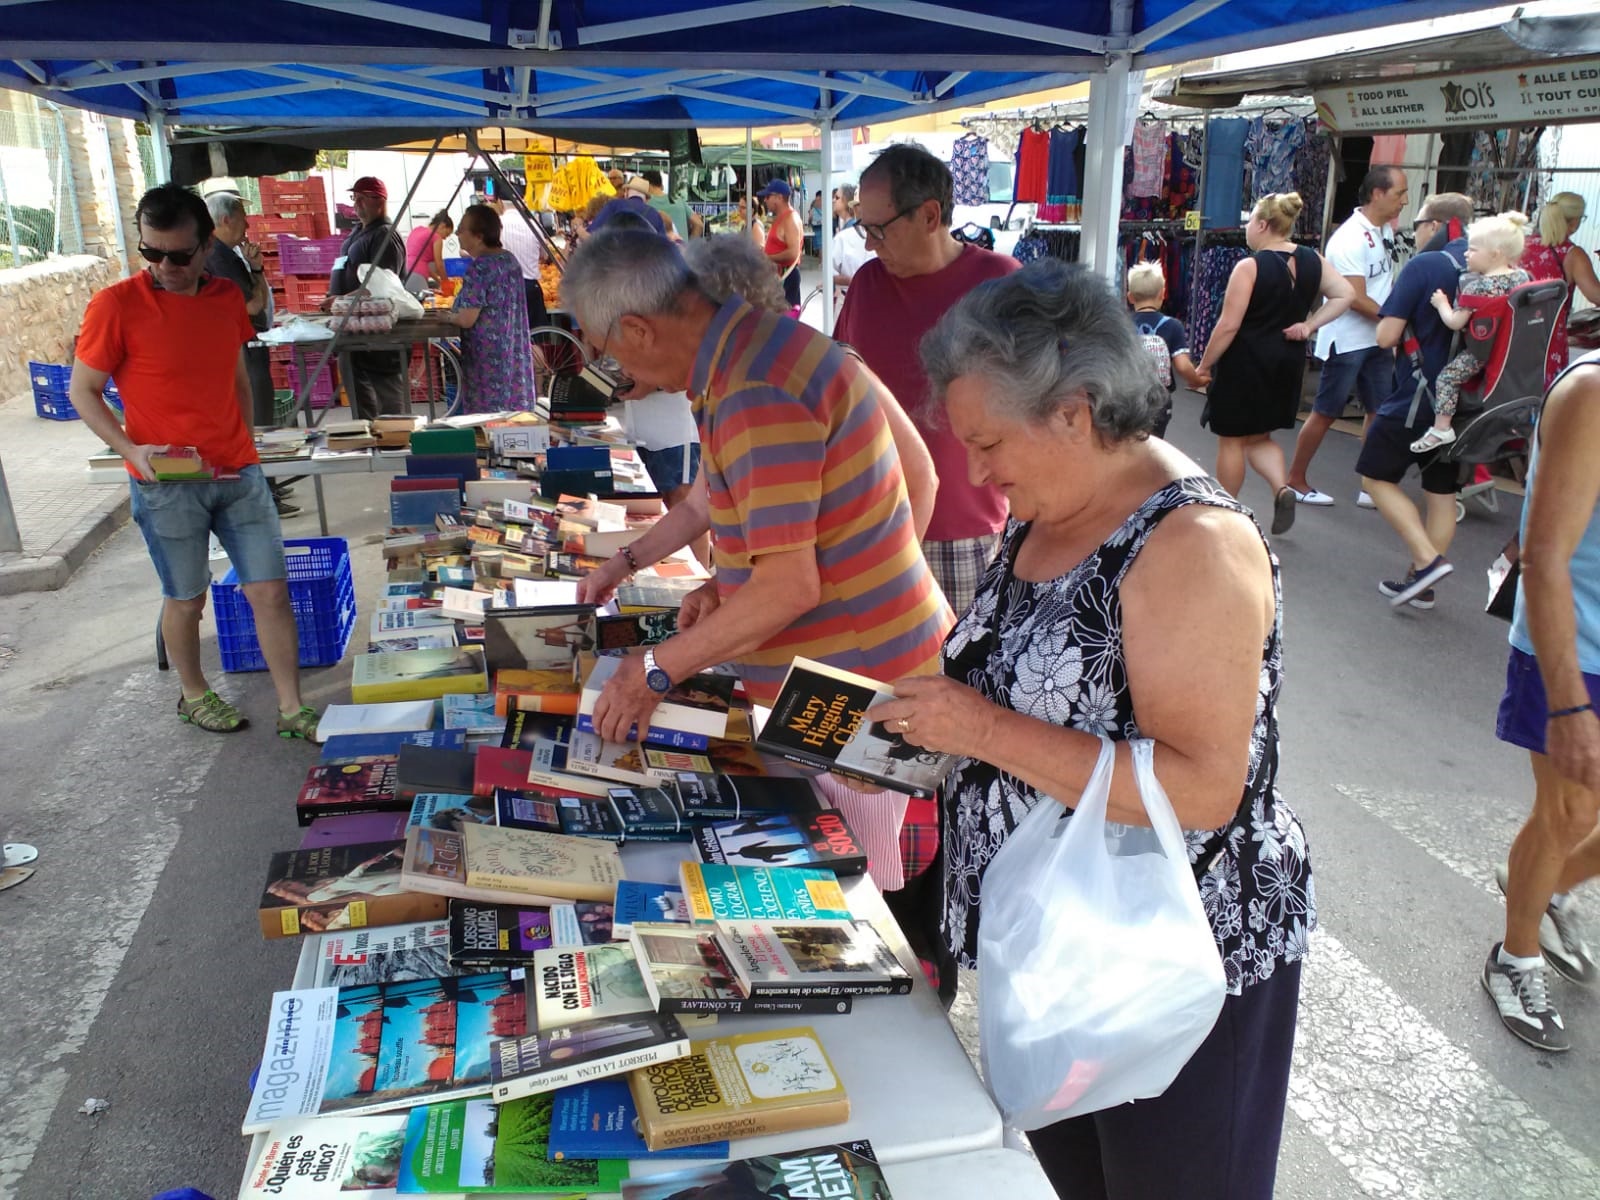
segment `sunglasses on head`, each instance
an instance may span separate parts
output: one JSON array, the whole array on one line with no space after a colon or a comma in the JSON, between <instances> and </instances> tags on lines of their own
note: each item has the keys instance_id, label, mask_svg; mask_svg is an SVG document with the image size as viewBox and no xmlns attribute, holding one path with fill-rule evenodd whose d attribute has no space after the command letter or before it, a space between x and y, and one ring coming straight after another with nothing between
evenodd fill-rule
<instances>
[{"instance_id":1,"label":"sunglasses on head","mask_svg":"<svg viewBox=\"0 0 1600 1200\"><path fill-rule=\"evenodd\" d=\"M140 254L147 261L153 264L158 264L168 259L174 266L181 267L188 266L202 248L198 245L188 250L165 250L140 244L138 248Z\"/></svg>"}]
</instances>

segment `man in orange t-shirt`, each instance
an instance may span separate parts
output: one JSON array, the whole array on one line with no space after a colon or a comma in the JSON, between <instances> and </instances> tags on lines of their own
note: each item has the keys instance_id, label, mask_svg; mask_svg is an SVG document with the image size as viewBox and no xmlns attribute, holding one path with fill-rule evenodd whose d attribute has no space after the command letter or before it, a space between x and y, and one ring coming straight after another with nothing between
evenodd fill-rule
<instances>
[{"instance_id":1,"label":"man in orange t-shirt","mask_svg":"<svg viewBox=\"0 0 1600 1200\"><path fill-rule=\"evenodd\" d=\"M204 274L214 226L204 201L185 188L168 183L144 193L136 212L141 254L152 266L97 293L89 302L77 343L70 398L84 423L125 459L130 477L133 517L144 536L165 596L161 631L182 685L179 718L211 732L233 732L247 723L239 710L212 691L201 668L199 627L210 579L209 537L214 532L226 550L254 613L257 635L277 693L279 735L315 740L318 716L299 696L298 635L287 587L281 532L272 494L259 465L249 421L253 397L243 348L255 335L242 298L233 283ZM152 455L192 446L217 477L208 481L157 482ZM101 400L106 381L115 375L126 413L125 429Z\"/></svg>"}]
</instances>

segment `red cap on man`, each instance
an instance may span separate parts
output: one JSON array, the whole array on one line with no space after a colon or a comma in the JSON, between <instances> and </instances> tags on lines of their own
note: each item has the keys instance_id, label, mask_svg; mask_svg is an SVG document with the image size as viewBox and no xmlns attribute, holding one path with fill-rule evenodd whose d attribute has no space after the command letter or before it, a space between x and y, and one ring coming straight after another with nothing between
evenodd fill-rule
<instances>
[{"instance_id":1,"label":"red cap on man","mask_svg":"<svg viewBox=\"0 0 1600 1200\"><path fill-rule=\"evenodd\" d=\"M384 182L376 177L366 176L356 180L349 190L354 194L369 194L387 200L387 190Z\"/></svg>"}]
</instances>

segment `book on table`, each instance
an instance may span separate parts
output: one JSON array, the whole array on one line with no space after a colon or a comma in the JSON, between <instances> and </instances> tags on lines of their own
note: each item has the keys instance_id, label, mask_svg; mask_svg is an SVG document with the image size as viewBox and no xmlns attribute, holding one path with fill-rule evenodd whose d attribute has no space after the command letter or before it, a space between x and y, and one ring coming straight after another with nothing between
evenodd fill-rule
<instances>
[{"instance_id":1,"label":"book on table","mask_svg":"<svg viewBox=\"0 0 1600 1200\"><path fill-rule=\"evenodd\" d=\"M688 905L680 886L625 879L619 881L614 902L613 937L620 939L627 937L633 924L638 922L687 924L690 920Z\"/></svg>"},{"instance_id":2,"label":"book on table","mask_svg":"<svg viewBox=\"0 0 1600 1200\"><path fill-rule=\"evenodd\" d=\"M552 947L551 909L547 906L529 906L479 903L475 901L449 900L448 959L455 967L485 970L508 969L532 965L535 952Z\"/></svg>"},{"instance_id":3,"label":"book on table","mask_svg":"<svg viewBox=\"0 0 1600 1200\"><path fill-rule=\"evenodd\" d=\"M327 705L318 726L318 737L325 742L332 737L349 734L406 732L432 730L436 708L430 699L378 704Z\"/></svg>"},{"instance_id":4,"label":"book on table","mask_svg":"<svg viewBox=\"0 0 1600 1200\"><path fill-rule=\"evenodd\" d=\"M927 751L906 741L904 735L883 723L865 719L868 708L893 700L892 688L865 677L804 658L795 658L756 742L757 748L811 766L920 798L931 798L955 762L954 756Z\"/></svg>"},{"instance_id":5,"label":"book on table","mask_svg":"<svg viewBox=\"0 0 1600 1200\"><path fill-rule=\"evenodd\" d=\"M554 1162L569 1159L636 1159L654 1155L664 1157L725 1159L730 1145L725 1141L692 1144L667 1150L650 1151L636 1129L638 1115L626 1079L614 1076L565 1086L553 1093L547 1156Z\"/></svg>"},{"instance_id":6,"label":"book on table","mask_svg":"<svg viewBox=\"0 0 1600 1200\"><path fill-rule=\"evenodd\" d=\"M600 1017L617 1017L655 1010L633 949L626 943L608 942L599 945L553 947L536 951L527 975L534 1002L535 1027L542 1032L578 1021L585 1021Z\"/></svg>"},{"instance_id":7,"label":"book on table","mask_svg":"<svg viewBox=\"0 0 1600 1200\"><path fill-rule=\"evenodd\" d=\"M465 745L465 734L452 729L415 729L406 731L338 734L328 738L321 744L320 757L324 762L365 757L382 757L397 758L401 746L408 744L454 749L463 749Z\"/></svg>"},{"instance_id":8,"label":"book on table","mask_svg":"<svg viewBox=\"0 0 1600 1200\"><path fill-rule=\"evenodd\" d=\"M438 649L415 650L392 654L364 654L356 656L352 669L351 696L357 703L433 699L452 693L475 694L490 691L482 647L469 645Z\"/></svg>"},{"instance_id":9,"label":"book on table","mask_svg":"<svg viewBox=\"0 0 1600 1200\"><path fill-rule=\"evenodd\" d=\"M369 929L340 930L313 936L315 968L309 987L345 987L443 977L460 972L453 968L449 958L450 926L447 920L433 920Z\"/></svg>"},{"instance_id":10,"label":"book on table","mask_svg":"<svg viewBox=\"0 0 1600 1200\"><path fill-rule=\"evenodd\" d=\"M449 649L457 645L458 640L454 630L438 626L439 632L421 632L405 634L389 634L378 640L369 640L364 651L368 654L393 653L421 650Z\"/></svg>"},{"instance_id":11,"label":"book on table","mask_svg":"<svg viewBox=\"0 0 1600 1200\"><path fill-rule=\"evenodd\" d=\"M734 820L759 815L784 813L807 815L821 810L820 801L813 785L806 778L729 775L723 774L709 775L680 772L673 777L680 804L686 816L695 820Z\"/></svg>"},{"instance_id":12,"label":"book on table","mask_svg":"<svg viewBox=\"0 0 1600 1200\"><path fill-rule=\"evenodd\" d=\"M299 849L309 850L330 846L339 846L378 842L403 842L410 820L410 812L388 811L351 813L317 817L304 827Z\"/></svg>"},{"instance_id":13,"label":"book on table","mask_svg":"<svg viewBox=\"0 0 1600 1200\"><path fill-rule=\"evenodd\" d=\"M737 821L726 821L696 828L692 836L702 861L735 865L821 867L841 876L860 874L868 868L868 857L842 814L833 810L819 810L809 813L775 812L754 812Z\"/></svg>"},{"instance_id":14,"label":"book on table","mask_svg":"<svg viewBox=\"0 0 1600 1200\"><path fill-rule=\"evenodd\" d=\"M484 1099L458 1100L411 1109L399 1166L399 1195L447 1194L452 1197L503 1194L519 1196L557 1195L570 1198L618 1191L627 1168L623 1161L571 1160L551 1161L547 1150L553 1100L550 1096L531 1096L499 1105Z\"/></svg>"},{"instance_id":15,"label":"book on table","mask_svg":"<svg viewBox=\"0 0 1600 1200\"><path fill-rule=\"evenodd\" d=\"M527 777L529 783L573 795L605 796L611 784L597 777L571 773L568 768L568 756L573 730L572 716L518 710L509 714L502 742L503 748L524 750L532 755Z\"/></svg>"},{"instance_id":16,"label":"book on table","mask_svg":"<svg viewBox=\"0 0 1600 1200\"><path fill-rule=\"evenodd\" d=\"M609 843L551 833L470 824L459 831L417 828L408 831L403 874L406 889L494 903L584 900L611 902L622 873L617 847Z\"/></svg>"},{"instance_id":17,"label":"book on table","mask_svg":"<svg viewBox=\"0 0 1600 1200\"><path fill-rule=\"evenodd\" d=\"M801 1197L827 1197L842 1200L892 1200L891 1193L870 1141L858 1140L702 1165L638 1179L626 1179L620 1184L622 1200L672 1200L676 1197L738 1197L742 1200L797 1200Z\"/></svg>"},{"instance_id":18,"label":"book on table","mask_svg":"<svg viewBox=\"0 0 1600 1200\"><path fill-rule=\"evenodd\" d=\"M527 1032L526 1004L520 972L499 972L343 988L302 989L277 992L272 998L259 1070L241 1133L254 1135L285 1119L336 1114L354 1115L409 1107L432 1101L486 1095L491 1087L489 1047L496 1038L520 1037Z\"/></svg>"},{"instance_id":19,"label":"book on table","mask_svg":"<svg viewBox=\"0 0 1600 1200\"><path fill-rule=\"evenodd\" d=\"M898 995L910 992L913 979L868 921L721 921L715 930L725 948L741 990L751 997L793 997L839 995Z\"/></svg>"},{"instance_id":20,"label":"book on table","mask_svg":"<svg viewBox=\"0 0 1600 1200\"><path fill-rule=\"evenodd\" d=\"M304 826L317 817L389 810L407 811L411 803L398 795L397 756L363 756L349 759L321 761L309 769L296 800L295 808L297 823Z\"/></svg>"},{"instance_id":21,"label":"book on table","mask_svg":"<svg viewBox=\"0 0 1600 1200\"><path fill-rule=\"evenodd\" d=\"M673 607L654 610L596 616L596 649L602 652L655 646L677 633L678 610Z\"/></svg>"},{"instance_id":22,"label":"book on table","mask_svg":"<svg viewBox=\"0 0 1600 1200\"><path fill-rule=\"evenodd\" d=\"M568 744L565 771L570 774L588 775L627 785L652 786L659 782L658 777L644 769L644 747L638 742L609 742L596 734L574 729Z\"/></svg>"},{"instance_id":23,"label":"book on table","mask_svg":"<svg viewBox=\"0 0 1600 1200\"><path fill-rule=\"evenodd\" d=\"M505 717L495 713L495 697L489 693L469 694L452 693L442 698L442 714L444 729L459 730L464 735L502 735L506 725Z\"/></svg>"},{"instance_id":24,"label":"book on table","mask_svg":"<svg viewBox=\"0 0 1600 1200\"><path fill-rule=\"evenodd\" d=\"M495 710L502 716L508 716L517 711L524 711L576 716L580 701L580 688L570 664L562 667L541 669L503 669L496 672L494 683Z\"/></svg>"},{"instance_id":25,"label":"book on table","mask_svg":"<svg viewBox=\"0 0 1600 1200\"><path fill-rule=\"evenodd\" d=\"M850 1118L849 1098L813 1028L802 1026L777 1030L742 1033L691 1042L691 1053L682 1060L645 1067L628 1074L629 1086L639 1114L640 1131L651 1150L722 1138L733 1139L789 1132L838 1124Z\"/></svg>"},{"instance_id":26,"label":"book on table","mask_svg":"<svg viewBox=\"0 0 1600 1200\"><path fill-rule=\"evenodd\" d=\"M444 793L420 792L413 797L406 829L417 827L444 829L459 829L468 824L497 825L495 806L492 799L469 793Z\"/></svg>"},{"instance_id":27,"label":"book on table","mask_svg":"<svg viewBox=\"0 0 1600 1200\"><path fill-rule=\"evenodd\" d=\"M474 781L474 754L464 749L448 749L404 744L400 749L397 758L397 791L402 798L410 798L425 792L463 794L472 794Z\"/></svg>"},{"instance_id":28,"label":"book on table","mask_svg":"<svg viewBox=\"0 0 1600 1200\"><path fill-rule=\"evenodd\" d=\"M833 872L817 868L735 866L685 861L679 867L682 886L692 919L698 923L738 920L848 920L851 916L844 895Z\"/></svg>"},{"instance_id":29,"label":"book on table","mask_svg":"<svg viewBox=\"0 0 1600 1200\"><path fill-rule=\"evenodd\" d=\"M541 608L496 609L485 612L485 653L490 670L563 670L570 679L574 661L579 653L593 650L596 643L594 605L555 605Z\"/></svg>"},{"instance_id":30,"label":"book on table","mask_svg":"<svg viewBox=\"0 0 1600 1200\"><path fill-rule=\"evenodd\" d=\"M641 740L694 750L704 750L709 739L723 737L726 732L734 685L733 677L703 672L675 684L663 697L651 715L649 727ZM579 668L583 681L578 714L578 729L594 733L593 716L596 704L607 684L624 666L624 657L597 656L580 656ZM639 731L633 730L630 737L637 737Z\"/></svg>"},{"instance_id":31,"label":"book on table","mask_svg":"<svg viewBox=\"0 0 1600 1200\"><path fill-rule=\"evenodd\" d=\"M498 1104L591 1080L596 1080L684 1057L689 1052L689 1038L673 1014L643 1011L627 1015L592 1018L556 1027L541 1027L518 1038L497 1041L491 1050L492 1098Z\"/></svg>"},{"instance_id":32,"label":"book on table","mask_svg":"<svg viewBox=\"0 0 1600 1200\"><path fill-rule=\"evenodd\" d=\"M744 991L730 961L730 953L718 929L674 923L635 922L627 934L651 1002L659 1012L741 1015L773 1013L800 1015L849 1013L853 1004L848 993L802 997L752 997Z\"/></svg>"},{"instance_id":33,"label":"book on table","mask_svg":"<svg viewBox=\"0 0 1600 1200\"><path fill-rule=\"evenodd\" d=\"M399 1178L408 1120L407 1113L396 1113L353 1117L317 1117L278 1121L266 1129L261 1149L252 1156L239 1198L245 1200L388 1200L397 1196L393 1185Z\"/></svg>"},{"instance_id":34,"label":"book on table","mask_svg":"<svg viewBox=\"0 0 1600 1200\"><path fill-rule=\"evenodd\" d=\"M267 881L258 905L258 920L263 935L269 938L438 919L447 914L442 898L406 891L401 878L404 842L388 842L324 847L275 853L270 860Z\"/></svg>"}]
</instances>

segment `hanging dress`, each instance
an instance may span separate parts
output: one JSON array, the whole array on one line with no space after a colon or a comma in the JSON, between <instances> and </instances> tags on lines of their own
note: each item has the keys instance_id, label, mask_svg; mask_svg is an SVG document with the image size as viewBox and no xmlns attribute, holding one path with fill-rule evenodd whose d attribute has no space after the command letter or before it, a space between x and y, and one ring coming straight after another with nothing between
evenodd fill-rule
<instances>
[{"instance_id":1,"label":"hanging dress","mask_svg":"<svg viewBox=\"0 0 1600 1200\"><path fill-rule=\"evenodd\" d=\"M1565 281L1565 259L1573 244L1567 240L1555 246L1546 245L1537 234L1526 238L1524 252L1518 264L1535 281L1558 280ZM1559 311L1551 338L1547 360L1545 383L1547 388L1567 365L1569 358L1568 320L1570 314L1572 289L1569 285L1567 298Z\"/></svg>"}]
</instances>

